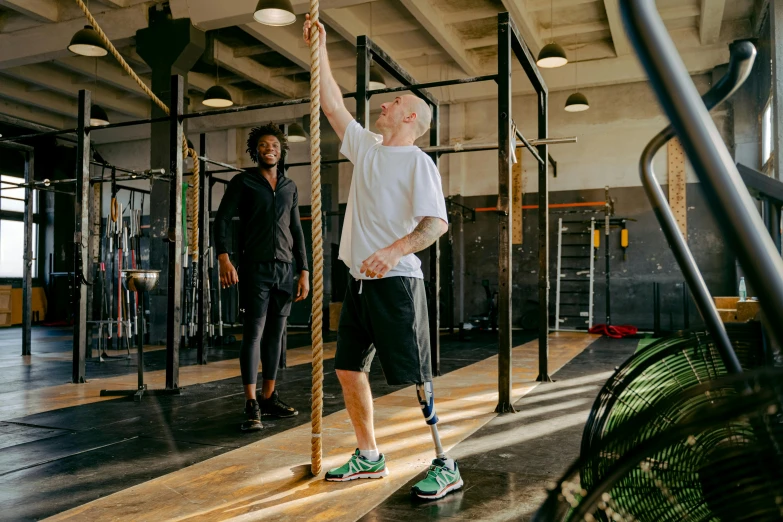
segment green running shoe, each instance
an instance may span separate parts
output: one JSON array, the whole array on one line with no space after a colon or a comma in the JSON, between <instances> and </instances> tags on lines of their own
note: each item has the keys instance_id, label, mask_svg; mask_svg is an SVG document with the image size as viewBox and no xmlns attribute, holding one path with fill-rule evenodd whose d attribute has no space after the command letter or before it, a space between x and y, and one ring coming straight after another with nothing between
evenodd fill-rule
<instances>
[{"instance_id":1,"label":"green running shoe","mask_svg":"<svg viewBox=\"0 0 783 522\"><path fill-rule=\"evenodd\" d=\"M411 492L414 496L424 500L433 500L442 498L451 492L461 489L464 484L460 474L458 466L456 462L454 471L450 470L443 460L437 458L433 460L425 478L412 487Z\"/></svg>"},{"instance_id":2,"label":"green running shoe","mask_svg":"<svg viewBox=\"0 0 783 522\"><path fill-rule=\"evenodd\" d=\"M389 473L385 463L385 458L383 454L380 454L380 460L373 462L360 455L360 450L356 449L348 462L342 466L331 470L326 473L325 478L328 481L348 481L358 479L367 478L374 479L386 477Z\"/></svg>"}]
</instances>

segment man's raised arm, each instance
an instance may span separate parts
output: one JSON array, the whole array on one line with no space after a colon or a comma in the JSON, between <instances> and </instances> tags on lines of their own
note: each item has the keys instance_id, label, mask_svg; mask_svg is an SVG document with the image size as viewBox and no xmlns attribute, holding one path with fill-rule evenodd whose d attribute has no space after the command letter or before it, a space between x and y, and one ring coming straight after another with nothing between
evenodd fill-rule
<instances>
[{"instance_id":1,"label":"man's raised arm","mask_svg":"<svg viewBox=\"0 0 783 522\"><path fill-rule=\"evenodd\" d=\"M354 119L345 106L342 93L332 74L327 52L326 41L326 32L324 27L320 22L316 22L319 30L320 66L320 94L321 108L342 142L347 125ZM305 43L310 46L310 34L312 23L308 14L304 23L303 34Z\"/></svg>"}]
</instances>

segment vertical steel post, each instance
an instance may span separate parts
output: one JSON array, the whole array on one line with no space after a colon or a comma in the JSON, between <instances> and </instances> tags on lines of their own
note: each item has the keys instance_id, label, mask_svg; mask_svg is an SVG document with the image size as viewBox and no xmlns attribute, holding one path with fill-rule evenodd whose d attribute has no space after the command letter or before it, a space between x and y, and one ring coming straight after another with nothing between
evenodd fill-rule
<instances>
[{"instance_id":1,"label":"vertical steel post","mask_svg":"<svg viewBox=\"0 0 783 522\"><path fill-rule=\"evenodd\" d=\"M207 266L209 254L208 250L209 218L209 210L207 206L207 196L209 188L206 170L207 166L206 161L200 160L200 182L199 205L201 210L198 225L200 229L198 250L199 254L198 271L199 287L197 321L197 356L198 364L206 364L206 340L208 333L208 309L206 305L208 301L207 272ZM199 143L200 157L206 157L206 134L201 132Z\"/></svg>"},{"instance_id":2,"label":"vertical steel post","mask_svg":"<svg viewBox=\"0 0 783 522\"><path fill-rule=\"evenodd\" d=\"M549 339L549 219L548 196L548 145L544 144L536 146L538 154L544 161L538 165L538 227L539 277L539 333L538 337L539 347L539 373L536 380L542 382L548 382L552 380L548 373ZM546 139L548 135L548 93L544 91L538 91L538 139Z\"/></svg>"},{"instance_id":3,"label":"vertical steel post","mask_svg":"<svg viewBox=\"0 0 783 522\"><path fill-rule=\"evenodd\" d=\"M498 364L498 404L495 411L499 413L515 412L511 401L512 385L511 369L512 363L511 298L511 215L510 194L512 175L510 158L511 150L512 123L511 110L512 106L511 83L511 36L508 24L501 21L498 25L498 198L497 206L498 212L498 275L499 286L498 299L498 347L499 351Z\"/></svg>"},{"instance_id":4,"label":"vertical steel post","mask_svg":"<svg viewBox=\"0 0 783 522\"><path fill-rule=\"evenodd\" d=\"M369 72L371 61L371 57L366 36L359 36L357 39L357 67L356 108L356 121L363 127L367 128L369 125L369 97L367 93L369 89Z\"/></svg>"},{"instance_id":5,"label":"vertical steel post","mask_svg":"<svg viewBox=\"0 0 783 522\"><path fill-rule=\"evenodd\" d=\"M440 363L440 339L439 335L440 327L440 242L438 238L429 248L429 272L431 293L428 311L429 315L430 342L431 348L431 361L433 376L441 376ZM430 146L436 146L440 145L439 106L430 106L432 114L430 133ZM430 156L439 170L439 154L434 153Z\"/></svg>"},{"instance_id":6,"label":"vertical steel post","mask_svg":"<svg viewBox=\"0 0 783 522\"><path fill-rule=\"evenodd\" d=\"M178 389L181 316L182 272L182 179L183 127L179 117L184 111L184 78L179 75L171 75L170 125L169 136L170 136L169 199L168 234L167 327L166 374L166 389Z\"/></svg>"},{"instance_id":7,"label":"vertical steel post","mask_svg":"<svg viewBox=\"0 0 783 522\"><path fill-rule=\"evenodd\" d=\"M73 290L75 299L74 314L72 383L85 383L85 370L87 335L87 287L83 282L84 273L83 261L88 256L89 220L90 164L90 137L86 128L89 124L91 109L91 95L89 91L80 90L78 96L78 106L76 160L76 186L74 202L75 216L73 245L74 249L73 284Z\"/></svg>"},{"instance_id":8,"label":"vertical steel post","mask_svg":"<svg viewBox=\"0 0 783 522\"><path fill-rule=\"evenodd\" d=\"M23 275L22 282L23 286L22 307L22 356L31 355L32 300L33 230L33 210L34 204L33 199L37 195L28 183L34 182L34 154L32 150L25 153L26 159L24 177L25 186L24 193L24 242L23 265Z\"/></svg>"}]
</instances>

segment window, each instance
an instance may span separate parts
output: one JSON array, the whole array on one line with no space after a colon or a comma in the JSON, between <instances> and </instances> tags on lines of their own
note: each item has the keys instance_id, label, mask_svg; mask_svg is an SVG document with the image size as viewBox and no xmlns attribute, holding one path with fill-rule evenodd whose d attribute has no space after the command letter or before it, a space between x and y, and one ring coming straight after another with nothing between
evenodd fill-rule
<instances>
[{"instance_id":1,"label":"window","mask_svg":"<svg viewBox=\"0 0 783 522\"><path fill-rule=\"evenodd\" d=\"M24 179L17 177L5 175L0 175L0 210L23 213L24 209L24 193L25 189L16 185L24 183ZM38 212L38 202L37 191L33 191L33 214Z\"/></svg>"},{"instance_id":2,"label":"window","mask_svg":"<svg viewBox=\"0 0 783 522\"><path fill-rule=\"evenodd\" d=\"M773 104L773 100L771 96L762 114L761 125L761 162L763 170L769 174L770 161L774 150L773 137L773 131L774 133L772 116Z\"/></svg>"},{"instance_id":3,"label":"window","mask_svg":"<svg viewBox=\"0 0 783 522\"><path fill-rule=\"evenodd\" d=\"M0 277L19 278L23 276L23 221L0 220ZM38 241L38 224L33 224L33 256L37 258L36 254ZM37 260L34 259L32 269L33 277L37 272Z\"/></svg>"},{"instance_id":4,"label":"window","mask_svg":"<svg viewBox=\"0 0 783 522\"><path fill-rule=\"evenodd\" d=\"M16 176L0 175L0 214L2 218L0 222L0 277L11 278L19 278L23 276L24 235L24 195L25 189L15 185L24 183L24 179ZM33 222L33 232L32 241L34 258L32 268L33 275L37 275L38 224ZM38 191L33 191L32 196L33 209L34 215L38 210Z\"/></svg>"}]
</instances>

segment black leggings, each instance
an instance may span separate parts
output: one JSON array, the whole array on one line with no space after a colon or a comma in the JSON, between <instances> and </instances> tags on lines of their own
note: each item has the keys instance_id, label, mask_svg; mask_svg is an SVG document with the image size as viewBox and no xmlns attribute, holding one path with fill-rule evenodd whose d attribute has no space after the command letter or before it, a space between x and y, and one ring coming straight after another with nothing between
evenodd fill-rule
<instances>
[{"instance_id":1,"label":"black leggings","mask_svg":"<svg viewBox=\"0 0 783 522\"><path fill-rule=\"evenodd\" d=\"M240 291L244 309L243 339L240 351L240 363L243 385L257 384L257 380L259 360L262 364L262 375L264 380L276 380L282 348L288 308L290 309L290 295L249 275L243 275Z\"/></svg>"}]
</instances>

